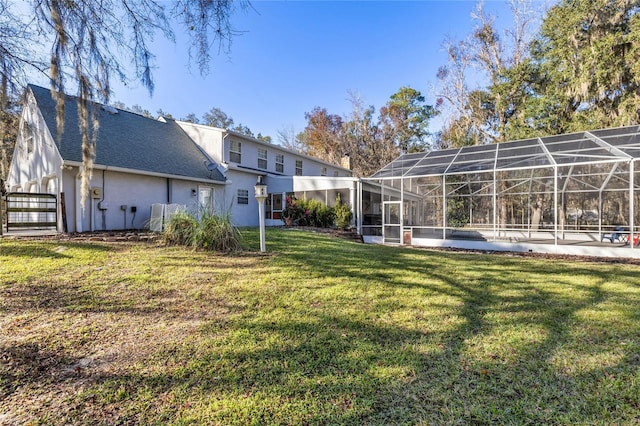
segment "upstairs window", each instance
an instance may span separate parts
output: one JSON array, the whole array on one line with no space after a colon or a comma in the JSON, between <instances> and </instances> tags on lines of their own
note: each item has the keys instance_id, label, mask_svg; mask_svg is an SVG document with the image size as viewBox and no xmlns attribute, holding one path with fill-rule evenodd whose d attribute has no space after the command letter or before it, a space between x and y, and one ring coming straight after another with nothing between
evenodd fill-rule
<instances>
[{"instance_id":1,"label":"upstairs window","mask_svg":"<svg viewBox=\"0 0 640 426\"><path fill-rule=\"evenodd\" d=\"M229 158L231 162L237 163L241 163L241 142L234 140L233 139L230 143L230 153Z\"/></svg>"},{"instance_id":2,"label":"upstairs window","mask_svg":"<svg viewBox=\"0 0 640 426\"><path fill-rule=\"evenodd\" d=\"M301 160L296 160L295 167L295 175L300 176L302 176L303 172L302 168L303 166L303 161Z\"/></svg>"},{"instance_id":3,"label":"upstairs window","mask_svg":"<svg viewBox=\"0 0 640 426\"><path fill-rule=\"evenodd\" d=\"M280 173L284 173L284 155L282 154L277 154L276 157L276 172Z\"/></svg>"},{"instance_id":4,"label":"upstairs window","mask_svg":"<svg viewBox=\"0 0 640 426\"><path fill-rule=\"evenodd\" d=\"M327 174L327 168L325 167L324 166L321 170L321 176L326 176Z\"/></svg>"},{"instance_id":5,"label":"upstairs window","mask_svg":"<svg viewBox=\"0 0 640 426\"><path fill-rule=\"evenodd\" d=\"M33 131L29 123L24 122L22 129L22 136L24 143L25 151L27 155L31 154L34 150L34 142Z\"/></svg>"},{"instance_id":6,"label":"upstairs window","mask_svg":"<svg viewBox=\"0 0 640 426\"><path fill-rule=\"evenodd\" d=\"M265 169L267 169L267 162L268 154L267 149L262 148L258 148L258 168Z\"/></svg>"},{"instance_id":7,"label":"upstairs window","mask_svg":"<svg viewBox=\"0 0 640 426\"><path fill-rule=\"evenodd\" d=\"M339 172L338 171L334 171L333 175L334 177L338 177L339 176Z\"/></svg>"},{"instance_id":8,"label":"upstairs window","mask_svg":"<svg viewBox=\"0 0 640 426\"><path fill-rule=\"evenodd\" d=\"M249 203L249 191L246 189L238 189L237 194L237 204L248 205Z\"/></svg>"}]
</instances>

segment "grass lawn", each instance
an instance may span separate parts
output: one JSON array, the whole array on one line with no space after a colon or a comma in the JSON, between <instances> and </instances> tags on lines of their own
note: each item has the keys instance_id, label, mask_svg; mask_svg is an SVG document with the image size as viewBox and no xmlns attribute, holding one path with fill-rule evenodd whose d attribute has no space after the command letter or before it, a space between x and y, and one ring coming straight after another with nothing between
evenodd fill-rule
<instances>
[{"instance_id":1,"label":"grass lawn","mask_svg":"<svg viewBox=\"0 0 640 426\"><path fill-rule=\"evenodd\" d=\"M267 256L250 251L237 255L219 255L145 243L76 243L0 240L0 424L279 424L416 424L433 425L484 424L640 424L640 266L422 250L364 245L306 232L271 229L267 231ZM245 238L253 251L258 247L257 231L245 230Z\"/></svg>"}]
</instances>

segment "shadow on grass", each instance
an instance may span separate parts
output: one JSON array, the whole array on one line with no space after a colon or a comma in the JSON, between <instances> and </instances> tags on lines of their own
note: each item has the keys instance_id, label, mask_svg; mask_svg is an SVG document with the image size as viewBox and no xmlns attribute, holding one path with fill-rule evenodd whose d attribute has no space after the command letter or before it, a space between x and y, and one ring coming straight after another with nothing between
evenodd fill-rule
<instances>
[{"instance_id":1,"label":"shadow on grass","mask_svg":"<svg viewBox=\"0 0 640 426\"><path fill-rule=\"evenodd\" d=\"M17 388L26 384L41 383L50 379L54 376L53 372L58 369L61 365L68 365L70 360L53 351L41 348L39 344L34 342L24 342L7 346L0 344L0 402L5 397L14 392Z\"/></svg>"},{"instance_id":2,"label":"shadow on grass","mask_svg":"<svg viewBox=\"0 0 640 426\"><path fill-rule=\"evenodd\" d=\"M392 247L361 246L320 236L282 232L268 236L274 248L281 256L279 260L314 277L342 277L342 283L356 292L376 286L383 310L406 309L393 296L400 288L416 298L447 297L459 302L454 315L463 318L457 327L439 334L439 350L407 352L395 358L396 366L416 372L413 380L400 391L390 382L385 385L398 392L397 398L392 397L394 390L383 392L386 399L374 402L376 408L365 417L373 423L427 421L450 423L458 422L575 423L636 421L640 390L639 334L640 317L636 308L638 293L623 291L613 283L636 287L638 283L638 268L634 266L561 262L550 260L511 258L502 256L421 251ZM385 337L399 346L420 347L423 337L406 330L396 329L403 337L398 341ZM612 320L582 319L583 315L611 310ZM503 333L515 335L494 344ZM359 322L353 329L367 329ZM383 353L380 345L374 353ZM536 336L526 335L530 329Z\"/></svg>"},{"instance_id":3,"label":"shadow on grass","mask_svg":"<svg viewBox=\"0 0 640 426\"><path fill-rule=\"evenodd\" d=\"M640 389L640 318L637 291L630 290L638 281L638 268L613 265L570 263L475 254L449 253L363 245L295 231L269 231L266 246L276 255L266 258L261 272L277 283L252 288L230 316L204 324L199 341L187 340L156 353L148 371L117 374L97 373L87 380L86 391L68 398L69 419L86 418L88 409L118 423L321 424L637 424ZM107 298L96 301L95 310L109 312L121 304ZM29 358L17 353L14 357L29 365ZM58 302L61 307L73 296L67 294ZM140 307L130 306L131 312L144 314ZM205 271L215 271L214 264L206 264ZM285 269L296 274L278 276Z\"/></svg>"},{"instance_id":4,"label":"shadow on grass","mask_svg":"<svg viewBox=\"0 0 640 426\"><path fill-rule=\"evenodd\" d=\"M0 257L15 257L38 258L48 258L57 259L70 258L65 252L69 247L72 247L86 251L93 252L102 252L113 251L115 247L97 244L79 243L46 243L27 241L15 240L3 242L0 239Z\"/></svg>"}]
</instances>

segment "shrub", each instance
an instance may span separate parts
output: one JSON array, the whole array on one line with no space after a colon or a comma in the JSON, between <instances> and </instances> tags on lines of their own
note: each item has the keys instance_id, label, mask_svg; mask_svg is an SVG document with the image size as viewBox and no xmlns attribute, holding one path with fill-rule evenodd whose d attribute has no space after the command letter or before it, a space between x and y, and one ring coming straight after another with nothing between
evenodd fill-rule
<instances>
[{"instance_id":1,"label":"shrub","mask_svg":"<svg viewBox=\"0 0 640 426\"><path fill-rule=\"evenodd\" d=\"M332 227L335 219L334 209L317 200L311 199L309 200L298 200L298 204L300 205L303 212L303 216L299 221L299 225L304 226L308 226L325 228Z\"/></svg>"},{"instance_id":2,"label":"shrub","mask_svg":"<svg viewBox=\"0 0 640 426\"><path fill-rule=\"evenodd\" d=\"M339 194L336 201L336 205L334 209L335 215L335 224L338 229L343 229L345 230L350 228L351 222L353 215L350 205L342 203L340 195Z\"/></svg>"},{"instance_id":3,"label":"shrub","mask_svg":"<svg viewBox=\"0 0 640 426\"><path fill-rule=\"evenodd\" d=\"M292 224L300 226L325 227L332 227L335 217L333 208L327 206L321 202L313 199L308 200L304 199L298 199L293 196L287 196L285 208L282 213L282 218L285 224Z\"/></svg>"}]
</instances>

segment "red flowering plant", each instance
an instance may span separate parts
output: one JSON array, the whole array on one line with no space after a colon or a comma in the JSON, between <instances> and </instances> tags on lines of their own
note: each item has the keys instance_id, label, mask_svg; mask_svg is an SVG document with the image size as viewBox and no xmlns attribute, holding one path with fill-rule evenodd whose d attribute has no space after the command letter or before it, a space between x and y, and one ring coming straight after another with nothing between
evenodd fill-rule
<instances>
[{"instance_id":1,"label":"red flowering plant","mask_svg":"<svg viewBox=\"0 0 640 426\"><path fill-rule=\"evenodd\" d=\"M286 196L285 203L285 208L282 212L281 216L286 225L297 224L301 219L305 217L305 210L300 204L295 196Z\"/></svg>"}]
</instances>

